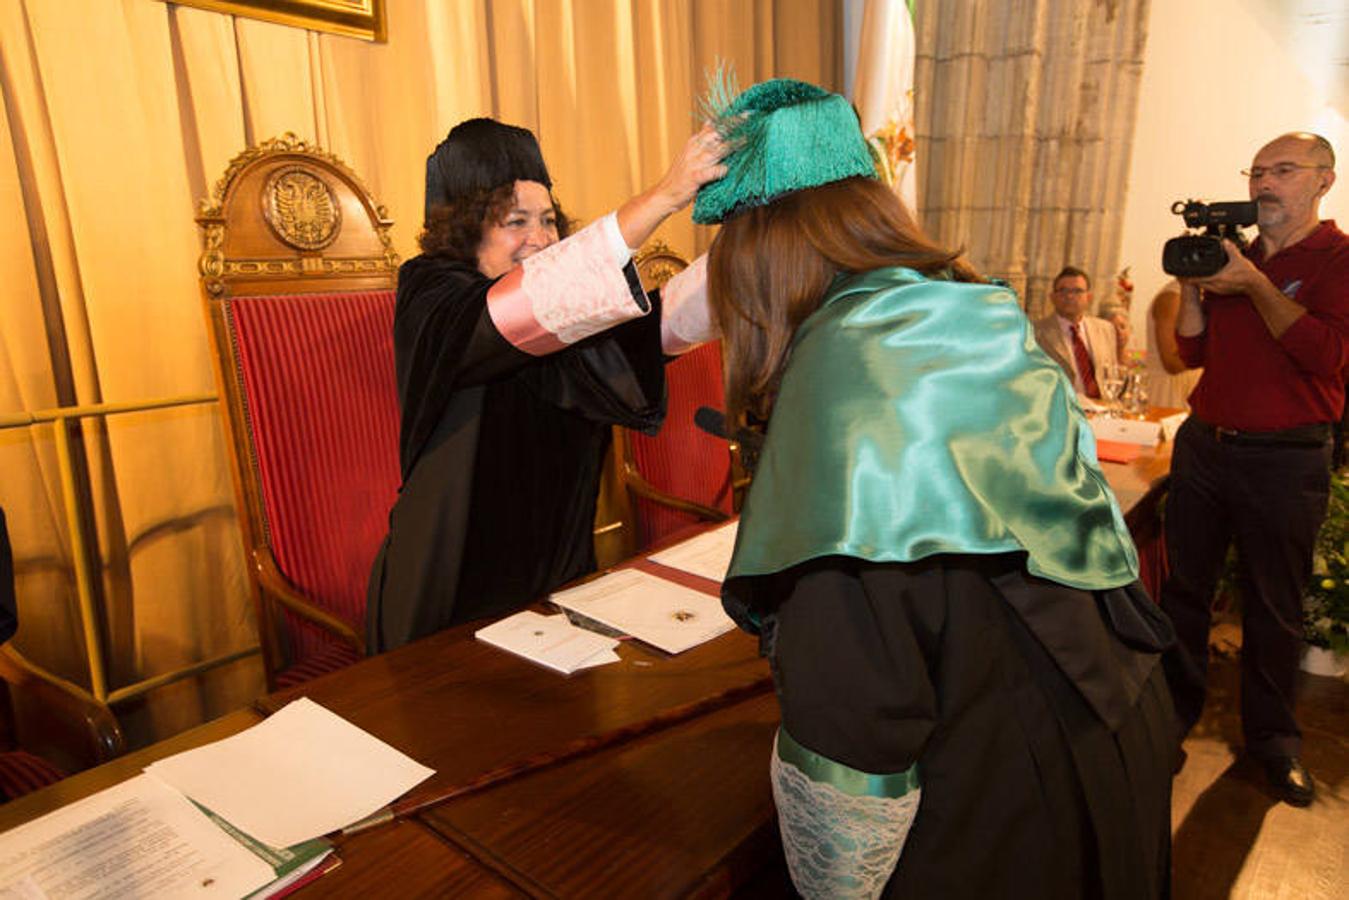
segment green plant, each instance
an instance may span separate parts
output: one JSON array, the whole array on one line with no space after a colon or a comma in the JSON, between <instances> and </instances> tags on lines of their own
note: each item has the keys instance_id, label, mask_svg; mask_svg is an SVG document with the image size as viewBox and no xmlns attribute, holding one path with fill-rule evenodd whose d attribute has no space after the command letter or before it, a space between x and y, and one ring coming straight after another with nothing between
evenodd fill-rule
<instances>
[{"instance_id":1,"label":"green plant","mask_svg":"<svg viewBox=\"0 0 1349 900\"><path fill-rule=\"evenodd\" d=\"M1304 636L1308 643L1342 653L1349 652L1349 475L1341 472L1332 475L1327 515L1318 535L1312 578L1308 587L1304 605Z\"/></svg>"}]
</instances>

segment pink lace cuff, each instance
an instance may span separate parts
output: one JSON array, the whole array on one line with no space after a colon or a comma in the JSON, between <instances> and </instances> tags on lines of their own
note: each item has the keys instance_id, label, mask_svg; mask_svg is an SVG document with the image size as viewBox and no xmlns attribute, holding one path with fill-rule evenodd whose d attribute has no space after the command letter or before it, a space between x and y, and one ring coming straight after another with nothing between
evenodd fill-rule
<instances>
[{"instance_id":1,"label":"pink lace cuff","mask_svg":"<svg viewBox=\"0 0 1349 900\"><path fill-rule=\"evenodd\" d=\"M662 322L661 326L662 348L667 355L679 355L702 343L718 338L720 333L709 312L706 279L707 257L705 253L668 281L662 290Z\"/></svg>"},{"instance_id":2,"label":"pink lace cuff","mask_svg":"<svg viewBox=\"0 0 1349 900\"><path fill-rule=\"evenodd\" d=\"M529 257L490 288L487 297L487 309L495 327L508 342L527 353L538 356L549 354L622 322L639 317L649 311L634 295L620 266L616 266L601 220Z\"/></svg>"}]
</instances>

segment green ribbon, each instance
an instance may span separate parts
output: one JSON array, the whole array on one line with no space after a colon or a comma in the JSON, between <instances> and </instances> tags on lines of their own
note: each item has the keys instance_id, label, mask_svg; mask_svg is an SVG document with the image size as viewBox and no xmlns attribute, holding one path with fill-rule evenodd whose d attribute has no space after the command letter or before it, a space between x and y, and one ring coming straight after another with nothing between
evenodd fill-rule
<instances>
[{"instance_id":1,"label":"green ribbon","mask_svg":"<svg viewBox=\"0 0 1349 900\"><path fill-rule=\"evenodd\" d=\"M797 768L814 782L828 784L851 796L867 796L891 799L901 797L921 786L917 762L902 772L887 774L874 774L851 768L807 749L794 740L781 726L777 732L776 751L779 759Z\"/></svg>"}]
</instances>

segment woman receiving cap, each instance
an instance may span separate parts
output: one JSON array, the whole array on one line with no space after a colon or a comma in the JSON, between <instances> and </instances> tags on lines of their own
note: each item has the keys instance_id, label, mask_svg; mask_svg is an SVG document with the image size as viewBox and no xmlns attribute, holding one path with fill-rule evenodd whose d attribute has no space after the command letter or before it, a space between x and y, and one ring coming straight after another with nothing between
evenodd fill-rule
<instances>
[{"instance_id":1,"label":"woman receiving cap","mask_svg":"<svg viewBox=\"0 0 1349 900\"><path fill-rule=\"evenodd\" d=\"M759 634L774 673L782 714L770 768L782 838L794 884L806 897L1153 897L1168 891L1170 782L1176 752L1172 709L1157 657L1171 639L1170 624L1138 586L1136 552L1095 458L1093 437L1062 370L1037 347L1027 319L1011 291L986 282L923 235L892 192L878 181L854 112L843 98L799 81L759 83L727 104L729 174L699 190L694 221L723 223L708 256L708 296L722 331L730 415L748 411L768 420L767 439L748 495L723 593L724 606L742 627Z\"/></svg>"},{"instance_id":2,"label":"woman receiving cap","mask_svg":"<svg viewBox=\"0 0 1349 900\"><path fill-rule=\"evenodd\" d=\"M420 254L400 267L393 338L401 409L400 456L403 484L390 517L390 530L372 571L367 610L367 643L371 653L389 649L456 623L517 609L593 568L593 519L601 464L613 424L651 432L658 428L664 413L664 354L680 352L709 337L703 264L691 266L668 284L660 296L644 293L630 256L666 217L688 205L700 185L723 174L724 143L710 125L690 139L660 182L570 237L535 137L527 130L481 117L458 124L427 160L425 227Z\"/></svg>"}]
</instances>

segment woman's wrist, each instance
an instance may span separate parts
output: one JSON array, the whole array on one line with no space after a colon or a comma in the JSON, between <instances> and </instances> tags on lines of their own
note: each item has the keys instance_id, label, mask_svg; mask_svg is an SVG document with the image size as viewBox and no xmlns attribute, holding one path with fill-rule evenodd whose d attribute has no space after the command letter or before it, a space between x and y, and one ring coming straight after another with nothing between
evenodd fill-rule
<instances>
[{"instance_id":1,"label":"woman's wrist","mask_svg":"<svg viewBox=\"0 0 1349 900\"><path fill-rule=\"evenodd\" d=\"M618 227L627 246L631 248L640 248L650 237L661 223L677 209L661 191L658 186L633 196L618 209L616 215Z\"/></svg>"}]
</instances>

